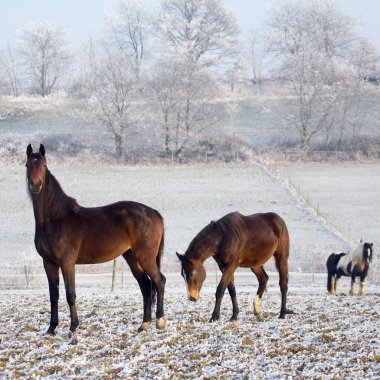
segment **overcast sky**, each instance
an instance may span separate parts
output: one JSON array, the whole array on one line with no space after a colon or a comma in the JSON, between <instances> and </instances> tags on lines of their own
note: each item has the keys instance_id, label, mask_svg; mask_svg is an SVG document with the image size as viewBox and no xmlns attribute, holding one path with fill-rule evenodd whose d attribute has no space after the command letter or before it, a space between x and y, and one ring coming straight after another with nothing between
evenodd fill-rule
<instances>
[{"instance_id":1,"label":"overcast sky","mask_svg":"<svg viewBox=\"0 0 380 380\"><path fill-rule=\"evenodd\" d=\"M104 28L104 20L106 15L112 13L115 0L0 0L0 43L2 44L16 37L16 32L29 21L38 19L56 23L68 30L75 41L79 41L88 34L101 35ZM342 7L349 12L359 16L362 22L360 29L361 33L371 39L380 52L380 0L338 0ZM257 28L260 24L264 10L268 5L273 4L275 0L223 0L227 7L234 12L243 31ZM160 0L151 0L146 2L151 5L158 4Z\"/></svg>"}]
</instances>

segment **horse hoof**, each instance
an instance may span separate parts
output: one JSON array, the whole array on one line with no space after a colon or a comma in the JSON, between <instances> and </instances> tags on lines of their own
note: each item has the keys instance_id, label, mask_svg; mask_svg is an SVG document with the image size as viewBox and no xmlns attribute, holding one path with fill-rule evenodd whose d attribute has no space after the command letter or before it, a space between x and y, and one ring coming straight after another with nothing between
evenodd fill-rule
<instances>
[{"instance_id":1,"label":"horse hoof","mask_svg":"<svg viewBox=\"0 0 380 380\"><path fill-rule=\"evenodd\" d=\"M156 320L156 328L159 330L164 330L166 325L165 320L165 319L166 318L162 317Z\"/></svg>"},{"instance_id":2,"label":"horse hoof","mask_svg":"<svg viewBox=\"0 0 380 380\"><path fill-rule=\"evenodd\" d=\"M149 327L151 323L150 321L148 322L143 322L139 328L138 327L138 332L146 331Z\"/></svg>"},{"instance_id":3,"label":"horse hoof","mask_svg":"<svg viewBox=\"0 0 380 380\"><path fill-rule=\"evenodd\" d=\"M73 345L79 344L78 343L78 338L76 333L70 331L68 336L70 340L70 344Z\"/></svg>"},{"instance_id":4,"label":"horse hoof","mask_svg":"<svg viewBox=\"0 0 380 380\"><path fill-rule=\"evenodd\" d=\"M45 335L49 336L53 336L51 337L55 336L55 332L49 329L48 329L45 334Z\"/></svg>"},{"instance_id":5,"label":"horse hoof","mask_svg":"<svg viewBox=\"0 0 380 380\"><path fill-rule=\"evenodd\" d=\"M209 323L211 323L215 322L219 320L219 317L211 317L209 321Z\"/></svg>"}]
</instances>

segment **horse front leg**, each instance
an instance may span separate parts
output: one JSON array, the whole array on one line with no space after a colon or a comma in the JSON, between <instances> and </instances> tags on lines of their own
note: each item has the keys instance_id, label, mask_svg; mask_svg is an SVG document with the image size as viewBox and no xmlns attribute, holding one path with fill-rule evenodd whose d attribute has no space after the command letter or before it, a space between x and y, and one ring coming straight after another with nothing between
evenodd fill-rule
<instances>
[{"instance_id":1,"label":"horse front leg","mask_svg":"<svg viewBox=\"0 0 380 380\"><path fill-rule=\"evenodd\" d=\"M213 322L219 320L220 316L220 312L221 302L226 289L229 283L230 284L232 280L233 282L233 274L236 268L230 268L232 267L225 269L221 278L221 280L218 286L215 294L216 298L214 309L211 317L209 321L209 322Z\"/></svg>"},{"instance_id":2,"label":"horse front leg","mask_svg":"<svg viewBox=\"0 0 380 380\"><path fill-rule=\"evenodd\" d=\"M228 290L231 298L233 310L232 318L231 316L230 321L236 321L239 313L239 309L237 301L236 291L234 283L234 280L232 280L228 285Z\"/></svg>"},{"instance_id":3,"label":"horse front leg","mask_svg":"<svg viewBox=\"0 0 380 380\"><path fill-rule=\"evenodd\" d=\"M356 275L352 274L351 277L351 284L350 288L349 295L353 296L355 294L354 287L356 279Z\"/></svg>"},{"instance_id":4,"label":"horse front leg","mask_svg":"<svg viewBox=\"0 0 380 380\"><path fill-rule=\"evenodd\" d=\"M46 333L49 335L55 335L55 330L58 324L58 311L59 289L59 267L55 264L44 260L43 262L45 271L47 276L49 288L51 311L50 324L48 329Z\"/></svg>"},{"instance_id":5,"label":"horse front leg","mask_svg":"<svg viewBox=\"0 0 380 380\"><path fill-rule=\"evenodd\" d=\"M66 295L66 299L69 306L70 312L71 321L70 326L70 334L74 334L79 324L75 302L76 302L75 278L75 264L66 264L62 266L62 273L65 285Z\"/></svg>"}]
</instances>

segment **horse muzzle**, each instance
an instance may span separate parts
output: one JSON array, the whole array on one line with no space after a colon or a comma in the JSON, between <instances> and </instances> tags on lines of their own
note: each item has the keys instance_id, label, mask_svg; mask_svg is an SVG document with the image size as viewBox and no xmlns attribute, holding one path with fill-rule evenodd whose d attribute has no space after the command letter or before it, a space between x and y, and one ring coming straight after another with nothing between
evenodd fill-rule
<instances>
[{"instance_id":1,"label":"horse muzzle","mask_svg":"<svg viewBox=\"0 0 380 380\"><path fill-rule=\"evenodd\" d=\"M40 181L37 183L32 183L34 182L29 183L29 187L32 193L36 194L40 193L40 192L42 189L42 182Z\"/></svg>"},{"instance_id":2,"label":"horse muzzle","mask_svg":"<svg viewBox=\"0 0 380 380\"><path fill-rule=\"evenodd\" d=\"M193 293L189 293L189 300L193 302L195 302L199 300L199 292L191 292Z\"/></svg>"}]
</instances>

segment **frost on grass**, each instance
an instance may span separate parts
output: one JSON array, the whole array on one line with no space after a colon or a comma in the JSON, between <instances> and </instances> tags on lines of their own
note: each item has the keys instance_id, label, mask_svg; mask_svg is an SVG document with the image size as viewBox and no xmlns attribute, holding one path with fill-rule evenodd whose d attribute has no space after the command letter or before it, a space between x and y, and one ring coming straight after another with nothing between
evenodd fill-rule
<instances>
[{"instance_id":1,"label":"frost on grass","mask_svg":"<svg viewBox=\"0 0 380 380\"><path fill-rule=\"evenodd\" d=\"M166 331L157 331L153 324L148 331L138 334L137 329L141 320L142 300L139 292L130 290L117 296L104 292L79 294L77 303L81 324L75 338L68 338L69 316L64 300L60 300L60 323L55 338L44 335L49 319L49 307L46 292L26 292L22 294L0 295L1 312L0 319L0 371L2 378L35 378L52 377L69 379L80 378L145 378L149 379L184 378L226 379L230 378L251 379L271 378L276 379L290 377L299 379L322 378L326 379L343 378L375 378L380 370L380 333L378 327L380 307L380 296L376 294L360 297L316 295L306 292L299 294L289 294L289 306L298 314L287 316L286 320L279 320L280 296L276 291L265 292L263 300L264 316L260 321L254 317L252 309L253 293L237 289L241 312L237 323L230 323L231 308L228 293L223 300L221 321L211 324L207 322L211 314L214 302L214 286L207 285L202 298L197 304L189 303L184 294L169 287L166 294L166 313L168 321Z\"/></svg>"}]
</instances>

